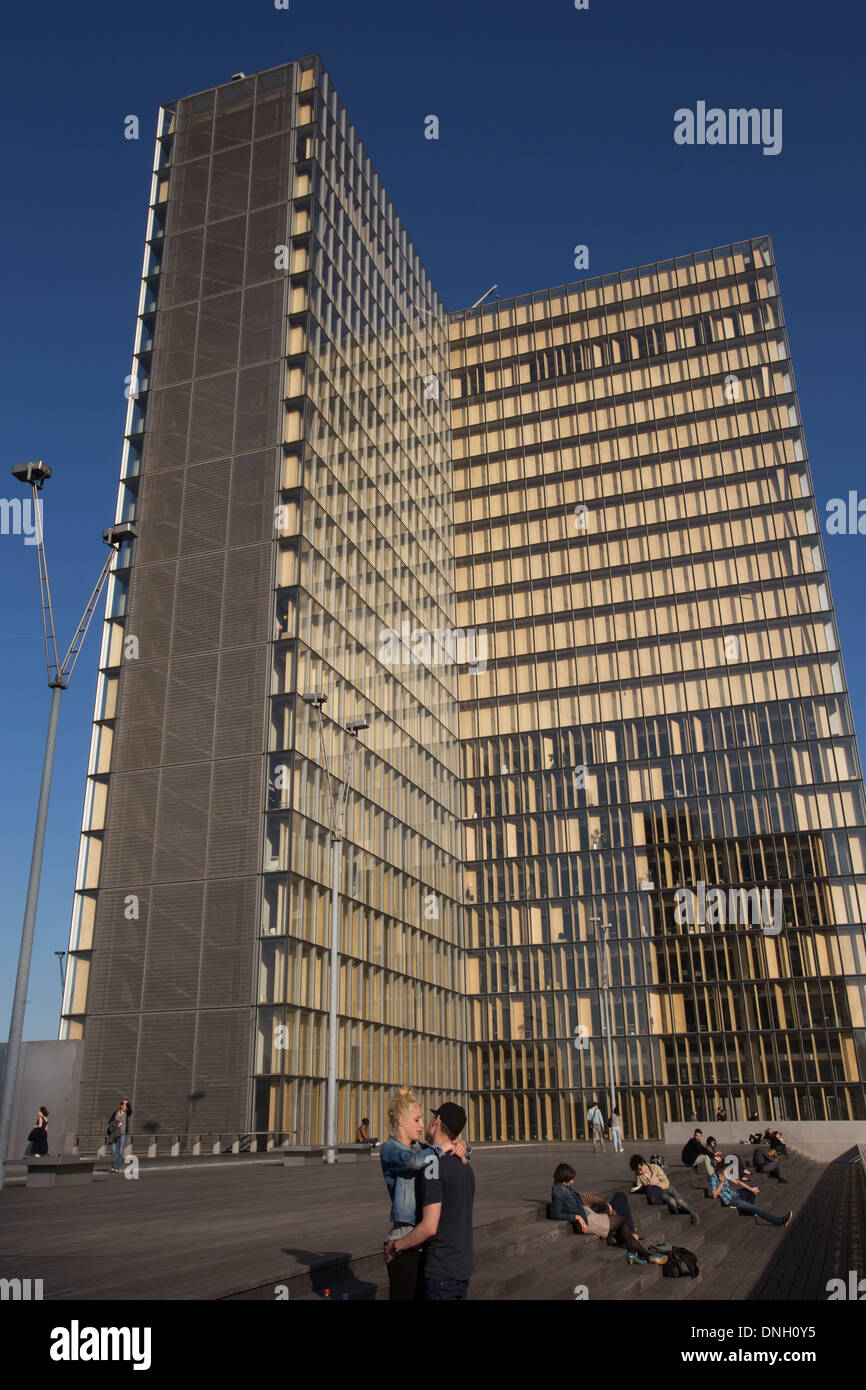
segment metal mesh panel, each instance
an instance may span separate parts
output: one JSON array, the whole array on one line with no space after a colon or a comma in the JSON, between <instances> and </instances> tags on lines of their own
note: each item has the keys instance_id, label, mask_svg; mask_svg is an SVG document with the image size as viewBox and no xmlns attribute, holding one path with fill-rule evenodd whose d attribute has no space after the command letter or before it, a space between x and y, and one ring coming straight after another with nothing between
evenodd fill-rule
<instances>
[{"instance_id":1,"label":"metal mesh panel","mask_svg":"<svg viewBox=\"0 0 866 1390\"><path fill-rule=\"evenodd\" d=\"M204 878L211 763L199 763L163 769L160 783L158 818L153 826L154 842L154 880L162 882Z\"/></svg>"},{"instance_id":2,"label":"metal mesh panel","mask_svg":"<svg viewBox=\"0 0 866 1390\"><path fill-rule=\"evenodd\" d=\"M186 554L198 551L211 551L225 545L231 464L228 460L187 468L182 517L181 551Z\"/></svg>"},{"instance_id":3,"label":"metal mesh panel","mask_svg":"<svg viewBox=\"0 0 866 1390\"><path fill-rule=\"evenodd\" d=\"M255 135L257 139L290 128L292 113L292 82L293 70L290 65L259 76L258 80L255 113Z\"/></svg>"},{"instance_id":4,"label":"metal mesh panel","mask_svg":"<svg viewBox=\"0 0 866 1390\"><path fill-rule=\"evenodd\" d=\"M237 367L240 329L241 303L241 293L237 292L202 301L200 312L195 363L195 376L202 376Z\"/></svg>"},{"instance_id":5,"label":"metal mesh panel","mask_svg":"<svg viewBox=\"0 0 866 1390\"><path fill-rule=\"evenodd\" d=\"M196 158L208 153L211 147L214 104L214 95L212 91L179 102L177 110L177 128L172 155L174 164Z\"/></svg>"},{"instance_id":6,"label":"metal mesh panel","mask_svg":"<svg viewBox=\"0 0 866 1390\"><path fill-rule=\"evenodd\" d=\"M139 643L139 658L146 662L169 658L172 612L176 565L172 563L133 571L130 587L130 606L125 630L126 636L137 636Z\"/></svg>"},{"instance_id":7,"label":"metal mesh panel","mask_svg":"<svg viewBox=\"0 0 866 1390\"><path fill-rule=\"evenodd\" d=\"M158 765L161 757L167 664L162 661L148 664L128 663L124 671L112 759L112 771L130 771ZM109 837L113 829L113 823L108 830Z\"/></svg>"},{"instance_id":8,"label":"metal mesh panel","mask_svg":"<svg viewBox=\"0 0 866 1390\"><path fill-rule=\"evenodd\" d=\"M275 247L288 245L288 227L289 205L282 204L253 214L249 217L248 225L245 279L248 284L271 280L278 277L282 282L285 278L286 270L277 270L275 264L276 256Z\"/></svg>"},{"instance_id":9,"label":"metal mesh panel","mask_svg":"<svg viewBox=\"0 0 866 1390\"><path fill-rule=\"evenodd\" d=\"M250 210L285 201L289 196L292 138L290 134L285 133L256 142L253 146L252 177L250 191Z\"/></svg>"},{"instance_id":10,"label":"metal mesh panel","mask_svg":"<svg viewBox=\"0 0 866 1390\"><path fill-rule=\"evenodd\" d=\"M207 229L202 294L206 296L240 288L243 280L244 264L244 246L246 219L241 217L221 222Z\"/></svg>"},{"instance_id":11,"label":"metal mesh panel","mask_svg":"<svg viewBox=\"0 0 866 1390\"><path fill-rule=\"evenodd\" d=\"M252 1013L251 1009L230 1011L222 1009L199 1014L192 1102L190 1109L190 1129L195 1132L244 1131L248 1122L246 1117Z\"/></svg>"},{"instance_id":12,"label":"metal mesh panel","mask_svg":"<svg viewBox=\"0 0 866 1390\"><path fill-rule=\"evenodd\" d=\"M195 1016L192 1012L180 1013L149 1014L142 1017L138 1072L135 1091L135 1133L142 1138L150 1132L169 1140L173 1133L188 1133L189 1107Z\"/></svg>"},{"instance_id":13,"label":"metal mesh panel","mask_svg":"<svg viewBox=\"0 0 866 1390\"><path fill-rule=\"evenodd\" d=\"M255 877L212 883L207 884L204 919L204 931L199 1000L200 1006L248 1004L252 1000L254 948L257 931L256 911L257 887ZM247 1069L245 1056L242 1069Z\"/></svg>"},{"instance_id":14,"label":"metal mesh panel","mask_svg":"<svg viewBox=\"0 0 866 1390\"><path fill-rule=\"evenodd\" d=\"M279 443L282 432L282 410L280 393L278 389L281 373L280 363L249 368L239 373L234 442L234 453L243 453Z\"/></svg>"},{"instance_id":15,"label":"metal mesh panel","mask_svg":"<svg viewBox=\"0 0 866 1390\"><path fill-rule=\"evenodd\" d=\"M202 227L182 234L165 238L159 282L159 297L160 319L166 308L176 304L194 300L198 297L201 277L204 234Z\"/></svg>"},{"instance_id":16,"label":"metal mesh panel","mask_svg":"<svg viewBox=\"0 0 866 1390\"><path fill-rule=\"evenodd\" d=\"M93 953L87 1003L88 1013L100 1013L117 1011L138 1013L141 1001L148 902L148 892L137 892L138 904L128 902L129 895L124 890L100 893L95 924L95 948ZM137 911L137 917L129 917L124 914Z\"/></svg>"},{"instance_id":17,"label":"metal mesh panel","mask_svg":"<svg viewBox=\"0 0 866 1390\"><path fill-rule=\"evenodd\" d=\"M152 361L152 385L156 387L191 378L193 374L193 359L196 337L197 305L195 303L176 308L160 311Z\"/></svg>"},{"instance_id":18,"label":"metal mesh panel","mask_svg":"<svg viewBox=\"0 0 866 1390\"><path fill-rule=\"evenodd\" d=\"M215 151L250 140L252 136L254 78L246 81L234 82L217 90L216 114L214 128L213 147Z\"/></svg>"},{"instance_id":19,"label":"metal mesh panel","mask_svg":"<svg viewBox=\"0 0 866 1390\"><path fill-rule=\"evenodd\" d=\"M211 175L208 206L208 222L246 212L251 146L246 145L214 155Z\"/></svg>"},{"instance_id":20,"label":"metal mesh panel","mask_svg":"<svg viewBox=\"0 0 866 1390\"><path fill-rule=\"evenodd\" d=\"M190 463L229 456L232 452L232 436L235 399L236 373L229 373L194 383L191 416L190 445Z\"/></svg>"},{"instance_id":21,"label":"metal mesh panel","mask_svg":"<svg viewBox=\"0 0 866 1390\"><path fill-rule=\"evenodd\" d=\"M181 466L186 461L187 439L191 393L191 385L186 385L155 390L149 393L147 412L147 424L143 452L143 470L149 472Z\"/></svg>"},{"instance_id":22,"label":"metal mesh panel","mask_svg":"<svg viewBox=\"0 0 866 1390\"><path fill-rule=\"evenodd\" d=\"M153 888L148 919L146 970L143 993L143 1007L147 1010L187 1007L197 1000L204 894L204 884L174 884Z\"/></svg>"},{"instance_id":23,"label":"metal mesh panel","mask_svg":"<svg viewBox=\"0 0 866 1390\"><path fill-rule=\"evenodd\" d=\"M137 886L150 882L153 859L153 828L157 804L158 771L117 772L112 775L110 786L108 831L104 843L100 883L101 888L121 888L128 892L137 891Z\"/></svg>"},{"instance_id":24,"label":"metal mesh panel","mask_svg":"<svg viewBox=\"0 0 866 1390\"><path fill-rule=\"evenodd\" d=\"M249 547L227 552L221 638L221 646L225 648L268 642L270 628L270 604L272 565L272 548L269 544L258 547Z\"/></svg>"},{"instance_id":25,"label":"metal mesh panel","mask_svg":"<svg viewBox=\"0 0 866 1390\"><path fill-rule=\"evenodd\" d=\"M278 455L274 449L237 458L233 461L229 518L228 545L235 546L270 540L274 534L275 520L275 495Z\"/></svg>"},{"instance_id":26,"label":"metal mesh panel","mask_svg":"<svg viewBox=\"0 0 866 1390\"><path fill-rule=\"evenodd\" d=\"M231 876L255 873L259 864L259 832L261 823L263 758L258 756L250 759L235 759L214 764L207 860L207 877Z\"/></svg>"},{"instance_id":27,"label":"metal mesh panel","mask_svg":"<svg viewBox=\"0 0 866 1390\"><path fill-rule=\"evenodd\" d=\"M124 1096L135 1097L135 1071L139 1020L119 1017L89 1017L86 1026L81 1078L82 1104L79 1116L79 1134L103 1137L110 1116Z\"/></svg>"},{"instance_id":28,"label":"metal mesh panel","mask_svg":"<svg viewBox=\"0 0 866 1390\"><path fill-rule=\"evenodd\" d=\"M243 316L241 327L240 361L243 366L281 356L284 330L284 302L285 288L283 280L268 284L263 284L247 290L244 296Z\"/></svg>"},{"instance_id":29,"label":"metal mesh panel","mask_svg":"<svg viewBox=\"0 0 866 1390\"><path fill-rule=\"evenodd\" d=\"M204 223L210 159L203 159L173 169L170 176L167 224L166 231L170 234Z\"/></svg>"},{"instance_id":30,"label":"metal mesh panel","mask_svg":"<svg viewBox=\"0 0 866 1390\"><path fill-rule=\"evenodd\" d=\"M219 758L262 752L264 740L264 714L269 664L267 649L240 648L233 651L221 652L213 737L214 755Z\"/></svg>"},{"instance_id":31,"label":"metal mesh panel","mask_svg":"<svg viewBox=\"0 0 866 1390\"><path fill-rule=\"evenodd\" d=\"M184 471L177 470L169 473L146 475L141 482L141 503L140 514L147 520L136 543L136 565L144 565L175 558L178 550L181 509L184 481Z\"/></svg>"},{"instance_id":32,"label":"metal mesh panel","mask_svg":"<svg viewBox=\"0 0 866 1390\"><path fill-rule=\"evenodd\" d=\"M214 653L176 660L171 663L167 695L165 699L165 722L163 762L168 765L212 758L213 753L214 733L214 717L218 655Z\"/></svg>"},{"instance_id":33,"label":"metal mesh panel","mask_svg":"<svg viewBox=\"0 0 866 1390\"><path fill-rule=\"evenodd\" d=\"M224 551L212 555L192 557L184 561L182 582L178 586L175 603L172 645L172 656L177 657L212 650L219 646L220 616L225 558Z\"/></svg>"}]
</instances>

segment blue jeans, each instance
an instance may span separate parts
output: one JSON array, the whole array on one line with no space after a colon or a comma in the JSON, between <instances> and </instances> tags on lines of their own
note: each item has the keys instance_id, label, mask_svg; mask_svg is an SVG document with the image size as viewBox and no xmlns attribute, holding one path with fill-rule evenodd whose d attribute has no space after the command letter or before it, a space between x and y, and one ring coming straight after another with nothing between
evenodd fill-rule
<instances>
[{"instance_id":1,"label":"blue jeans","mask_svg":"<svg viewBox=\"0 0 866 1390\"><path fill-rule=\"evenodd\" d=\"M663 1194L666 1202L672 1212L676 1214L678 1208L682 1208L691 1215L695 1215L695 1210L677 1190L671 1183L668 1188L663 1190Z\"/></svg>"},{"instance_id":2,"label":"blue jeans","mask_svg":"<svg viewBox=\"0 0 866 1390\"><path fill-rule=\"evenodd\" d=\"M743 1210L761 1217L771 1224L778 1225L784 1224L781 1218L767 1212L755 1204L738 1195L728 1198L728 1205L732 1206L739 1210Z\"/></svg>"},{"instance_id":3,"label":"blue jeans","mask_svg":"<svg viewBox=\"0 0 866 1390\"><path fill-rule=\"evenodd\" d=\"M440 1279L432 1279L424 1277L425 1300L430 1301L461 1301L467 1298L470 1280Z\"/></svg>"},{"instance_id":4,"label":"blue jeans","mask_svg":"<svg viewBox=\"0 0 866 1390\"><path fill-rule=\"evenodd\" d=\"M112 1167L123 1169L123 1153L128 1136L124 1133L112 1142Z\"/></svg>"}]
</instances>

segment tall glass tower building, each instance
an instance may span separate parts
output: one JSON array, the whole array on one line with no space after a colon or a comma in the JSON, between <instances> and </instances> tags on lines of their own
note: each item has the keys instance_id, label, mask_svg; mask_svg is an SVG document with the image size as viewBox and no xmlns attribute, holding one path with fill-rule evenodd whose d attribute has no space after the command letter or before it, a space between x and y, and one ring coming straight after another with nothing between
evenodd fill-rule
<instances>
[{"instance_id":1,"label":"tall glass tower building","mask_svg":"<svg viewBox=\"0 0 866 1390\"><path fill-rule=\"evenodd\" d=\"M866 823L862 782L770 245L765 239L447 315L318 59L309 58L166 105L160 115L117 518L139 525L109 584L64 1005L63 1036L84 1038L81 1141L99 1139L119 1095L131 1095L138 1132L181 1138L260 1133L321 1142L324 1128L330 895L325 761L339 775L350 720L363 719L343 854L338 1139L351 1139L361 1115L381 1134L394 1085L467 1099L472 1138L567 1139L585 1134L585 1108L613 1079L628 1133L644 1136L696 1110L836 1118L866 1117ZM325 692L324 752L306 693Z\"/></svg>"}]
</instances>

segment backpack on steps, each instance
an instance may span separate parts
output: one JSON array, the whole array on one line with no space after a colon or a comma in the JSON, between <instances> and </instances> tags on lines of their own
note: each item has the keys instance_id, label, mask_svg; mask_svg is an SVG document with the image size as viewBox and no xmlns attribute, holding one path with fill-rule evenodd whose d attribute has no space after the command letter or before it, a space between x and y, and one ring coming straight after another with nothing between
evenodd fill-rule
<instances>
[{"instance_id":1,"label":"backpack on steps","mask_svg":"<svg viewBox=\"0 0 866 1390\"><path fill-rule=\"evenodd\" d=\"M699 1266L695 1254L689 1249L673 1245L669 1253L667 1262L662 1268L663 1276L671 1278L689 1277L694 1278L699 1274Z\"/></svg>"}]
</instances>

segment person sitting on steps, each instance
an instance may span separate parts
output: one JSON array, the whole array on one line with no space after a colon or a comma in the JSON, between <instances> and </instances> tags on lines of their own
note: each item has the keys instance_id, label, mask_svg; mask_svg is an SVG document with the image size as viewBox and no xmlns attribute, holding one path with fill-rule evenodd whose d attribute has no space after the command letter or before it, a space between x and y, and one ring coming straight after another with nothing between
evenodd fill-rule
<instances>
[{"instance_id":1,"label":"person sitting on steps","mask_svg":"<svg viewBox=\"0 0 866 1390\"><path fill-rule=\"evenodd\" d=\"M723 1158L719 1156L716 1170L710 1177L709 1183L710 1193L713 1198L720 1200L721 1205L733 1207L739 1211L745 1211L754 1215L757 1224L760 1217L774 1226L788 1226L793 1214L790 1210L784 1218L773 1215L742 1196L736 1189L742 1189L757 1196L759 1188L727 1175L723 1167Z\"/></svg>"},{"instance_id":2,"label":"person sitting on steps","mask_svg":"<svg viewBox=\"0 0 866 1390\"><path fill-rule=\"evenodd\" d=\"M627 1216L614 1210L612 1206L593 1194L581 1194L574 1190L576 1171L570 1164L560 1163L555 1170L551 1197L552 1219L557 1220L569 1220L575 1233L592 1234L608 1240L612 1236L627 1248L627 1259L630 1264L651 1263L661 1265L667 1263L667 1255L652 1255L639 1241ZM592 1210L593 1206L605 1207L603 1211Z\"/></svg>"},{"instance_id":3,"label":"person sitting on steps","mask_svg":"<svg viewBox=\"0 0 866 1390\"><path fill-rule=\"evenodd\" d=\"M697 1225L700 1219L694 1209L673 1186L664 1170L656 1163L648 1162L641 1154L635 1154L629 1159L629 1164L635 1175L636 1181L642 1189L651 1186L660 1189L666 1205L673 1214L683 1211L691 1216L691 1225Z\"/></svg>"}]
</instances>

